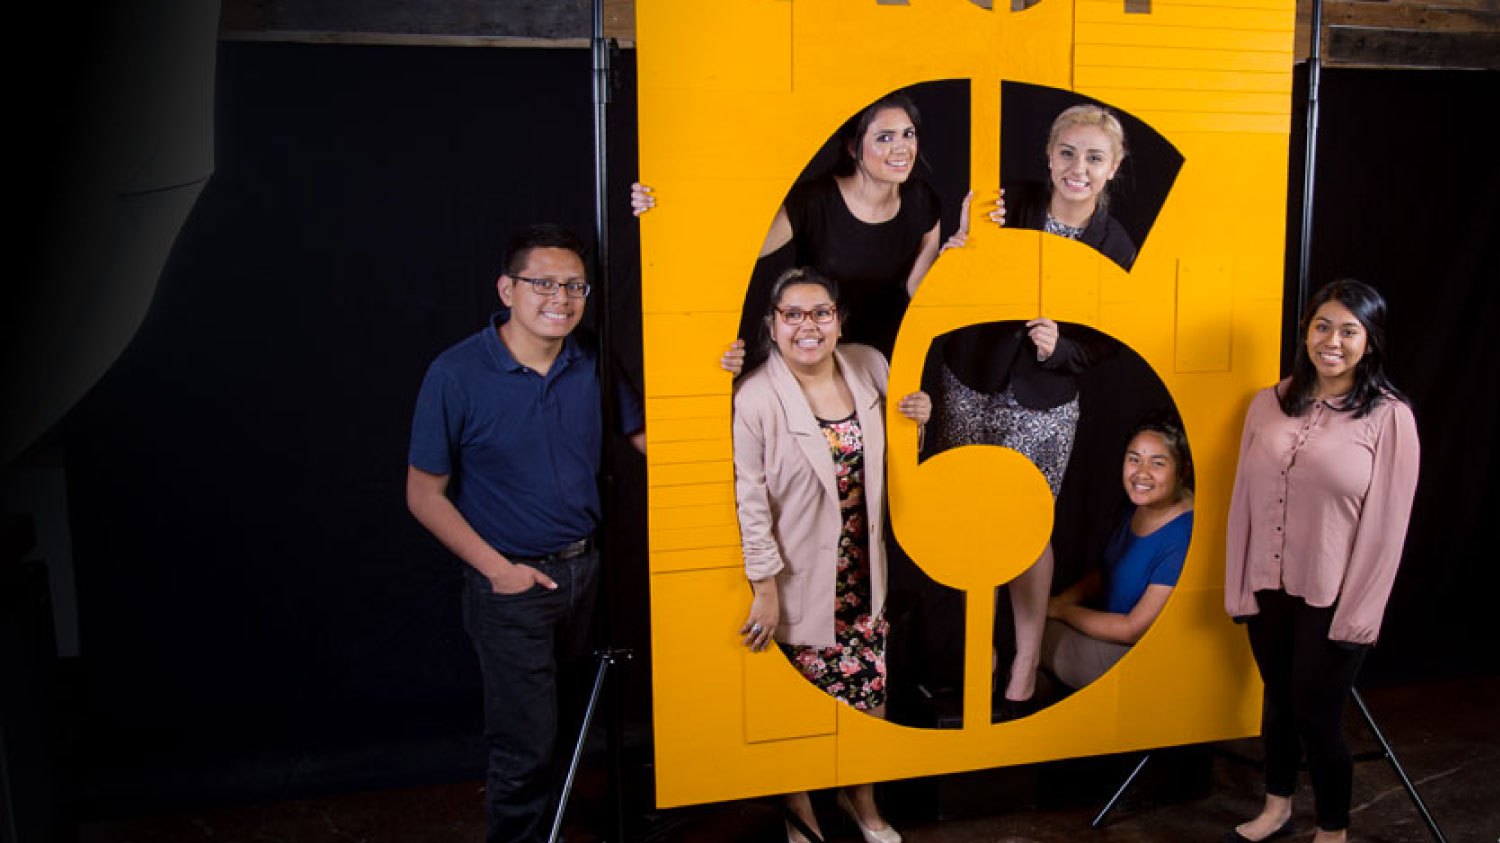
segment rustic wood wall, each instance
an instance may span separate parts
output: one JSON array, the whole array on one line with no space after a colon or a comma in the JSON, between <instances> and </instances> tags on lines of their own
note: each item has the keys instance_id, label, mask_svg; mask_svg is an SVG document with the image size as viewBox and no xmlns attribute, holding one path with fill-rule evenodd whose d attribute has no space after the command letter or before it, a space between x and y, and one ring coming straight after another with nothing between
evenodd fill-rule
<instances>
[{"instance_id":1,"label":"rustic wood wall","mask_svg":"<svg viewBox=\"0 0 1500 843\"><path fill-rule=\"evenodd\" d=\"M1324 0L1321 55L1327 66L1470 68L1500 69L1500 0ZM1307 58L1311 41L1312 0L1298 0L1297 51L1298 60Z\"/></svg>"},{"instance_id":2,"label":"rustic wood wall","mask_svg":"<svg viewBox=\"0 0 1500 843\"><path fill-rule=\"evenodd\" d=\"M573 47L586 45L592 33L593 0L222 0L222 29L224 37L237 40L260 40L365 43L445 44L479 46L548 46ZM604 0L606 35L628 46L634 43L635 0Z\"/></svg>"},{"instance_id":3,"label":"rustic wood wall","mask_svg":"<svg viewBox=\"0 0 1500 843\"><path fill-rule=\"evenodd\" d=\"M224 37L240 40L317 41L345 43L440 43L482 46L584 46L591 33L592 0L222 0ZM1322 34L1322 58L1328 66L1479 68L1500 69L1500 0L1325 0ZM635 0L605 0L605 33L625 46L634 46ZM1311 0L1299 1L1296 56L1306 60L1311 40ZM883 3L902 3L906 0L868 0Z\"/></svg>"}]
</instances>

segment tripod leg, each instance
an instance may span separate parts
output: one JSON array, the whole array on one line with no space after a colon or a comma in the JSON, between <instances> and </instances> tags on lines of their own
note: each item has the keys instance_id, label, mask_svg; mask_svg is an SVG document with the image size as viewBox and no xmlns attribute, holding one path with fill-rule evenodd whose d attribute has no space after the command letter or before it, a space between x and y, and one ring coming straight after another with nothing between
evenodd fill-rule
<instances>
[{"instance_id":1,"label":"tripod leg","mask_svg":"<svg viewBox=\"0 0 1500 843\"><path fill-rule=\"evenodd\" d=\"M1390 763L1420 813L1433 837L1439 843L1447 843L1446 839L1400 763L1395 753L1380 729L1357 689L1351 689L1351 695L1372 734L1381 746L1384 756Z\"/></svg>"},{"instance_id":2,"label":"tripod leg","mask_svg":"<svg viewBox=\"0 0 1500 843\"><path fill-rule=\"evenodd\" d=\"M1145 753L1111 798L1090 824L1090 828L1097 828L1101 826L1139 774L1151 757L1151 753Z\"/></svg>"},{"instance_id":3,"label":"tripod leg","mask_svg":"<svg viewBox=\"0 0 1500 843\"><path fill-rule=\"evenodd\" d=\"M605 651L600 653L599 664L585 713L582 719L577 740L559 798L555 816L548 839L549 843L557 843L561 832L565 811L584 748L590 726L601 695L601 690L609 667L613 660L612 652Z\"/></svg>"}]
</instances>

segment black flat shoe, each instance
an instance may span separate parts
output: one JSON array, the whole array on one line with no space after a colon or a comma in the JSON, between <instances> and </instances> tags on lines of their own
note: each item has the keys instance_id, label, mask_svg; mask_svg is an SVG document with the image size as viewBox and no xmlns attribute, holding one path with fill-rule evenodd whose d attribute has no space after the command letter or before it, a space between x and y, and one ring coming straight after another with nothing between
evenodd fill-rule
<instances>
[{"instance_id":1,"label":"black flat shoe","mask_svg":"<svg viewBox=\"0 0 1500 843\"><path fill-rule=\"evenodd\" d=\"M1290 836L1294 831L1293 819L1289 819L1279 828L1257 841L1253 841L1239 833L1236 829L1232 829L1225 833L1222 839L1222 843L1261 843L1283 837Z\"/></svg>"}]
</instances>

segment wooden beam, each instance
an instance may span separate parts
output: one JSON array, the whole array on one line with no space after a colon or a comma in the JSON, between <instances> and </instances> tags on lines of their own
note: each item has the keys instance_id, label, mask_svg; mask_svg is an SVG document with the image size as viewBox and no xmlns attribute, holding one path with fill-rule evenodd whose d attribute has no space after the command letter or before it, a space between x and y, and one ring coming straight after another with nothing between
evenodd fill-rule
<instances>
[{"instance_id":1,"label":"wooden beam","mask_svg":"<svg viewBox=\"0 0 1500 843\"><path fill-rule=\"evenodd\" d=\"M1328 57L1332 62L1390 67L1500 69L1500 32L1454 32L1344 26L1331 26L1328 37Z\"/></svg>"}]
</instances>

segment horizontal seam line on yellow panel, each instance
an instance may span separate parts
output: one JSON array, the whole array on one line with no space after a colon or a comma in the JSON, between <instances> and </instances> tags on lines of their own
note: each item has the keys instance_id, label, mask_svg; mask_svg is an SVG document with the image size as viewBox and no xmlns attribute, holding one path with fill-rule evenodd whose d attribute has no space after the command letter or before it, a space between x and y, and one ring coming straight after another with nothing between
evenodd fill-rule
<instances>
[{"instance_id":1,"label":"horizontal seam line on yellow panel","mask_svg":"<svg viewBox=\"0 0 1500 843\"><path fill-rule=\"evenodd\" d=\"M733 501L722 501L715 504L653 504L646 506L646 516L652 513L670 513L696 507L733 507ZM722 526L728 523L738 523L738 520L730 519L723 522L713 523L707 523L699 526ZM674 526L669 529L694 529L686 526Z\"/></svg>"},{"instance_id":2,"label":"horizontal seam line on yellow panel","mask_svg":"<svg viewBox=\"0 0 1500 843\"><path fill-rule=\"evenodd\" d=\"M1180 3L1172 2L1153 7L1153 12L1157 10L1203 10L1235 12L1239 11L1283 14L1289 12L1286 7L1272 5L1258 6L1237 5L1233 6L1221 6L1211 2L1193 3ZM1112 11L1119 8L1118 0L1105 0L1105 2L1078 2L1077 7L1091 7L1107 8ZM1142 17L1148 16L1153 13L1147 12Z\"/></svg>"},{"instance_id":3,"label":"horizontal seam line on yellow panel","mask_svg":"<svg viewBox=\"0 0 1500 843\"><path fill-rule=\"evenodd\" d=\"M1228 70L1218 67L1189 67L1148 64L1122 63L1117 62L1107 63L1081 62L1075 61L1074 69L1133 69L1156 70L1175 72L1210 72L1228 74L1238 76L1251 75L1292 77L1292 70L1261 70L1257 69L1239 70Z\"/></svg>"},{"instance_id":4,"label":"horizontal seam line on yellow panel","mask_svg":"<svg viewBox=\"0 0 1500 843\"><path fill-rule=\"evenodd\" d=\"M1138 117L1146 113L1167 114L1195 114L1207 117L1224 117L1241 116L1264 117L1291 116L1287 113L1278 111L1227 111L1219 110L1209 111L1198 109L1185 108L1179 109L1155 107L1150 109L1138 109L1131 113ZM1080 92L1098 90L1079 88Z\"/></svg>"},{"instance_id":5,"label":"horizontal seam line on yellow panel","mask_svg":"<svg viewBox=\"0 0 1500 843\"><path fill-rule=\"evenodd\" d=\"M649 576L663 576L681 574L686 574L709 571L719 571L731 569L743 569L743 563L734 563L725 565L701 567L695 568L676 568L669 570L654 570L649 572Z\"/></svg>"},{"instance_id":6,"label":"horizontal seam line on yellow panel","mask_svg":"<svg viewBox=\"0 0 1500 843\"><path fill-rule=\"evenodd\" d=\"M668 548L660 548L656 552L698 552L722 550L737 547L737 545L711 544L699 544L676 546ZM743 562L732 562L721 565L705 567L704 570L741 567Z\"/></svg>"},{"instance_id":7,"label":"horizontal seam line on yellow panel","mask_svg":"<svg viewBox=\"0 0 1500 843\"><path fill-rule=\"evenodd\" d=\"M670 483L650 483L648 480L648 488L675 488L685 486L700 485L700 483L694 482Z\"/></svg>"},{"instance_id":8,"label":"horizontal seam line on yellow panel","mask_svg":"<svg viewBox=\"0 0 1500 843\"><path fill-rule=\"evenodd\" d=\"M1206 25L1201 23L1133 20L1079 20L1078 24L1080 29L1090 26L1099 26L1150 27L1170 30L1193 29L1217 31L1229 31L1245 33L1274 33L1295 31L1295 27L1275 26L1248 26Z\"/></svg>"},{"instance_id":9,"label":"horizontal seam line on yellow panel","mask_svg":"<svg viewBox=\"0 0 1500 843\"><path fill-rule=\"evenodd\" d=\"M1138 85L1132 87L1131 90L1140 91L1218 94L1274 95L1283 93L1283 91L1275 90L1253 89L1221 87L1180 87ZM1080 88L1093 86L1079 85Z\"/></svg>"},{"instance_id":10,"label":"horizontal seam line on yellow panel","mask_svg":"<svg viewBox=\"0 0 1500 843\"><path fill-rule=\"evenodd\" d=\"M1270 2L1259 4L1251 4L1221 5L1210 0L1161 0L1160 5L1153 5L1153 12L1142 13L1147 16L1158 10L1198 9L1225 10L1235 10L1277 12L1290 10L1290 5L1277 2ZM1076 6L1115 9L1119 9L1119 0L1077 0Z\"/></svg>"},{"instance_id":11,"label":"horizontal seam line on yellow panel","mask_svg":"<svg viewBox=\"0 0 1500 843\"><path fill-rule=\"evenodd\" d=\"M806 740L810 738L836 738L838 734L836 730L832 731L820 732L782 738L771 738L754 740L746 739L746 745L761 745L776 744L786 742Z\"/></svg>"},{"instance_id":12,"label":"horizontal seam line on yellow panel","mask_svg":"<svg viewBox=\"0 0 1500 843\"><path fill-rule=\"evenodd\" d=\"M1088 47L1124 47L1190 50L1230 54L1277 55L1291 55L1293 51L1289 49L1232 49L1209 46L1175 45L1164 45L1137 43L1124 44L1117 42L1094 42L1081 40L1075 42L1075 48Z\"/></svg>"}]
</instances>

